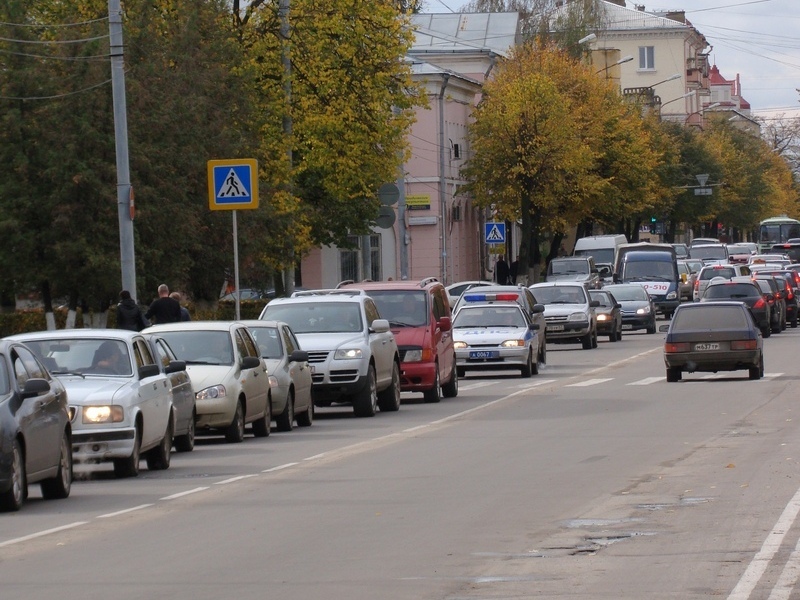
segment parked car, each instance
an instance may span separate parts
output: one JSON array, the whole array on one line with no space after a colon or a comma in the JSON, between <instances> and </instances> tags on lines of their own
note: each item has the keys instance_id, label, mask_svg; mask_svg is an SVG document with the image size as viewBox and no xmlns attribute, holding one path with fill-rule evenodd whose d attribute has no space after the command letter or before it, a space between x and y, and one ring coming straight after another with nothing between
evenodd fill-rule
<instances>
[{"instance_id":1,"label":"parked car","mask_svg":"<svg viewBox=\"0 0 800 600\"><path fill-rule=\"evenodd\" d=\"M116 477L138 476L140 457L144 456L150 470L166 469L170 466L175 420L171 383L144 336L136 332L114 329L69 329L20 334L6 338L24 342L50 371L66 388L72 413L72 446L74 459L78 462L112 462Z\"/></svg>"},{"instance_id":2,"label":"parked car","mask_svg":"<svg viewBox=\"0 0 800 600\"><path fill-rule=\"evenodd\" d=\"M764 373L763 338L750 312L742 302L717 301L685 304L678 307L668 327L664 348L667 382L679 382L683 373L732 371L747 369L750 379L760 379Z\"/></svg>"},{"instance_id":3,"label":"parked car","mask_svg":"<svg viewBox=\"0 0 800 600\"><path fill-rule=\"evenodd\" d=\"M731 280L721 278L710 281L700 302L727 300L739 301L747 305L764 338L770 337L771 331L771 323L772 315L770 305L765 298L758 284L748 277L736 277Z\"/></svg>"},{"instance_id":4,"label":"parked car","mask_svg":"<svg viewBox=\"0 0 800 600\"><path fill-rule=\"evenodd\" d=\"M271 390L271 414L279 431L292 431L295 420L299 426L306 427L313 424L314 407L311 395L312 378L308 352L302 350L299 341L286 323L276 321L254 320L242 321L249 329L254 338L267 367Z\"/></svg>"},{"instance_id":5,"label":"parked car","mask_svg":"<svg viewBox=\"0 0 800 600\"><path fill-rule=\"evenodd\" d=\"M630 331L644 329L649 334L654 334L656 330L656 308L652 298L644 287L635 283L628 284L614 284L603 288L610 292L621 306L622 329Z\"/></svg>"},{"instance_id":6,"label":"parked car","mask_svg":"<svg viewBox=\"0 0 800 600\"><path fill-rule=\"evenodd\" d=\"M29 484L39 483L44 499L66 498L70 495L73 473L71 428L67 393L61 382L51 375L30 349L19 342L0 340L0 510L9 511L20 510L27 496Z\"/></svg>"},{"instance_id":7,"label":"parked car","mask_svg":"<svg viewBox=\"0 0 800 600\"><path fill-rule=\"evenodd\" d=\"M449 302L451 309L454 309L457 302L463 292L474 287L488 286L495 285L495 283L487 280L471 280L469 281L462 281L446 286Z\"/></svg>"},{"instance_id":8,"label":"parked car","mask_svg":"<svg viewBox=\"0 0 800 600\"><path fill-rule=\"evenodd\" d=\"M457 365L462 376L470 369L519 369L522 377L529 377L534 374L538 374L539 325L533 323L521 306L512 300L504 302L468 302L458 311L453 324L453 334L455 342ZM537 305L539 313L545 309L542 305Z\"/></svg>"},{"instance_id":9,"label":"parked car","mask_svg":"<svg viewBox=\"0 0 800 600\"><path fill-rule=\"evenodd\" d=\"M539 302L545 306L544 313L546 324L546 334L548 342L565 343L578 342L582 344L583 349L597 348L597 325L595 309L599 306L599 302L590 299L586 287L581 283L551 282L535 283L529 287Z\"/></svg>"},{"instance_id":10,"label":"parked car","mask_svg":"<svg viewBox=\"0 0 800 600\"><path fill-rule=\"evenodd\" d=\"M431 277L417 281L365 282L361 283L341 282L337 289L350 290L364 290L373 300L381 317L388 320L399 349L401 377L401 390L408 392L421 392L426 402L437 403L444 397L456 397L458 393L458 377L452 329L452 315L446 289L436 278ZM465 293L472 293L472 287Z\"/></svg>"},{"instance_id":11,"label":"parked car","mask_svg":"<svg viewBox=\"0 0 800 600\"><path fill-rule=\"evenodd\" d=\"M382 412L397 411L400 406L400 361L397 343L387 320L381 317L375 302L362 290L313 290L295 293L291 298L278 298L271 301L261 313L260 319L286 322L297 337L303 349L307 350L312 371L312 397L316 407L327 407L334 403L351 405L356 417L372 417L379 408Z\"/></svg>"},{"instance_id":12,"label":"parked car","mask_svg":"<svg viewBox=\"0 0 800 600\"><path fill-rule=\"evenodd\" d=\"M602 289L600 290L589 290L590 298L599 302L599 306L596 309L598 335L608 335L611 342L621 341L623 324L622 320L621 305L609 290Z\"/></svg>"},{"instance_id":13,"label":"parked car","mask_svg":"<svg viewBox=\"0 0 800 600\"><path fill-rule=\"evenodd\" d=\"M238 443L244 440L246 424L251 424L254 437L267 437L270 433L271 420L270 389L266 365L256 344L246 325L236 321L193 321L155 325L146 329L142 333L156 335L165 340L178 358L185 362L195 395L197 417L195 426L198 431L213 432L218 431L223 433L227 442Z\"/></svg>"},{"instance_id":14,"label":"parked car","mask_svg":"<svg viewBox=\"0 0 800 600\"><path fill-rule=\"evenodd\" d=\"M461 298L454 314L462 307L476 303L501 304L511 302L517 303L523 310L533 324L537 324L539 346L536 355L538 364L546 364L546 337L545 333L546 325L543 308L530 289L522 285L514 286L505 286L495 285L467 291Z\"/></svg>"},{"instance_id":15,"label":"parked car","mask_svg":"<svg viewBox=\"0 0 800 600\"><path fill-rule=\"evenodd\" d=\"M709 281L715 278L722 278L730 280L734 277L747 276L751 275L751 270L748 265L738 264L729 264L725 265L715 264L704 266L699 272L695 281L693 292L693 300L698 301L702 298Z\"/></svg>"}]
</instances>

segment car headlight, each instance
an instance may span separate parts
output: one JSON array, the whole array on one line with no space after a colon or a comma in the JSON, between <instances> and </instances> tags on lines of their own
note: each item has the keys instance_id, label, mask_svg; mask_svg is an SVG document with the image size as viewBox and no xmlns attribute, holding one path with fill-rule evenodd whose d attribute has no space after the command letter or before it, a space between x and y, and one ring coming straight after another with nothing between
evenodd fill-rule
<instances>
[{"instance_id":1,"label":"car headlight","mask_svg":"<svg viewBox=\"0 0 800 600\"><path fill-rule=\"evenodd\" d=\"M279 385L278 380L275 376L271 375L268 378L269 384L271 389L276 389Z\"/></svg>"},{"instance_id":2,"label":"car headlight","mask_svg":"<svg viewBox=\"0 0 800 600\"><path fill-rule=\"evenodd\" d=\"M226 396L226 388L222 385L216 385L204 389L196 393L196 400L214 399Z\"/></svg>"},{"instance_id":3,"label":"car headlight","mask_svg":"<svg viewBox=\"0 0 800 600\"><path fill-rule=\"evenodd\" d=\"M669 292L666 297L667 300L673 300L677 298L677 293L674 291L670 292Z\"/></svg>"},{"instance_id":4,"label":"car headlight","mask_svg":"<svg viewBox=\"0 0 800 600\"><path fill-rule=\"evenodd\" d=\"M110 423L116 423L124 421L124 412L122 407L117 405L104 405L102 406L86 406L82 408L82 422L87 424Z\"/></svg>"},{"instance_id":5,"label":"car headlight","mask_svg":"<svg viewBox=\"0 0 800 600\"><path fill-rule=\"evenodd\" d=\"M507 340L503 341L500 345L502 347L521 347L525 346L524 340L518 339L514 339L512 340Z\"/></svg>"},{"instance_id":6,"label":"car headlight","mask_svg":"<svg viewBox=\"0 0 800 600\"><path fill-rule=\"evenodd\" d=\"M334 359L361 359L363 355L362 349L358 348L346 348L342 349L337 349L334 354Z\"/></svg>"},{"instance_id":7,"label":"car headlight","mask_svg":"<svg viewBox=\"0 0 800 600\"><path fill-rule=\"evenodd\" d=\"M457 349L463 349L468 347L468 346L465 342L461 341L455 341L454 344L454 348Z\"/></svg>"},{"instance_id":8,"label":"car headlight","mask_svg":"<svg viewBox=\"0 0 800 600\"><path fill-rule=\"evenodd\" d=\"M637 309L636 314L639 315L643 315L651 313L649 305L648 307L644 307Z\"/></svg>"},{"instance_id":9,"label":"car headlight","mask_svg":"<svg viewBox=\"0 0 800 600\"><path fill-rule=\"evenodd\" d=\"M421 348L416 349L410 349L406 350L404 355L403 362L418 362L422 360L422 356L423 352Z\"/></svg>"},{"instance_id":10,"label":"car headlight","mask_svg":"<svg viewBox=\"0 0 800 600\"><path fill-rule=\"evenodd\" d=\"M597 320L600 321L606 321L610 319L610 315L604 313L601 313L597 314Z\"/></svg>"},{"instance_id":11,"label":"car headlight","mask_svg":"<svg viewBox=\"0 0 800 600\"><path fill-rule=\"evenodd\" d=\"M583 313L577 312L579 313L573 313L568 317L568 321L588 321L587 315Z\"/></svg>"}]
</instances>

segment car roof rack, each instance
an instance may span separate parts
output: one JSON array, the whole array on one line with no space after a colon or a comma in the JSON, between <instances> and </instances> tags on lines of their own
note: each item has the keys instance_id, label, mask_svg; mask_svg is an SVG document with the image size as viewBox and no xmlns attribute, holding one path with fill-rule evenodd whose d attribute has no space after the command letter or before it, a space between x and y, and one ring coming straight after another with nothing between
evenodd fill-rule
<instances>
[{"instance_id":1,"label":"car roof rack","mask_svg":"<svg viewBox=\"0 0 800 600\"><path fill-rule=\"evenodd\" d=\"M365 296L367 295L366 291L357 289L318 289L316 290L311 290L297 291L292 294L291 298L301 297L324 296L336 295L349 296Z\"/></svg>"},{"instance_id":2,"label":"car roof rack","mask_svg":"<svg viewBox=\"0 0 800 600\"><path fill-rule=\"evenodd\" d=\"M439 282L439 279L435 277L431 276L429 277L423 278L419 283L419 288L423 288L429 284L432 283Z\"/></svg>"}]
</instances>

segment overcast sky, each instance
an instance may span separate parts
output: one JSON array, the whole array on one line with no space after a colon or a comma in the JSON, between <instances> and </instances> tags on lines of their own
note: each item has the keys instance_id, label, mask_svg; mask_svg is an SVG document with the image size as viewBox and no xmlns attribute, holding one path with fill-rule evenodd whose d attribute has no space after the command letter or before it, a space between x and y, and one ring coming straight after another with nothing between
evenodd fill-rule
<instances>
[{"instance_id":1,"label":"overcast sky","mask_svg":"<svg viewBox=\"0 0 800 600\"><path fill-rule=\"evenodd\" d=\"M713 47L710 56L711 64L716 64L724 78L733 80L739 73L743 96L751 105L751 109L756 116L767 117L782 114L788 117L800 117L800 95L796 90L800 84L800 0L659 0L655 3L641 0L634 2L628 1L627 6L632 9L635 4L644 4L645 10L684 9L688 19ZM426 0L426 12L458 12L467 2L463 0Z\"/></svg>"}]
</instances>

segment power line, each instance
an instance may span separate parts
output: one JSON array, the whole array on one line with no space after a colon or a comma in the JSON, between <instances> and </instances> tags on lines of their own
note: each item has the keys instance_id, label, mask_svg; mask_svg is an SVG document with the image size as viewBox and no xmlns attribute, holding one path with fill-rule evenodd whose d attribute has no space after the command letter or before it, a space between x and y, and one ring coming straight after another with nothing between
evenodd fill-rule
<instances>
[{"instance_id":1,"label":"power line","mask_svg":"<svg viewBox=\"0 0 800 600\"><path fill-rule=\"evenodd\" d=\"M69 27L82 26L108 20L108 16L100 17L101 18L80 22L59 24L29 23L20 23L0 22L0 26L18 27L39 28Z\"/></svg>"},{"instance_id":2,"label":"power line","mask_svg":"<svg viewBox=\"0 0 800 600\"><path fill-rule=\"evenodd\" d=\"M84 38L72 40L49 41L33 40L26 40L0 37L0 41L14 43L44 45L59 45L80 43L110 38L108 34L90 38Z\"/></svg>"},{"instance_id":3,"label":"power line","mask_svg":"<svg viewBox=\"0 0 800 600\"><path fill-rule=\"evenodd\" d=\"M109 79L105 81L82 89L67 93L49 96L14 97L4 96L0 96L0 99L5 100L27 101L38 100L43 100L58 99L82 93L98 88L111 82L113 80Z\"/></svg>"},{"instance_id":4,"label":"power line","mask_svg":"<svg viewBox=\"0 0 800 600\"><path fill-rule=\"evenodd\" d=\"M34 58L46 60L78 61L109 60L111 56L107 54L103 55L79 56L58 56L24 53L11 51L0 49L0 54L4 54L17 56Z\"/></svg>"}]
</instances>

